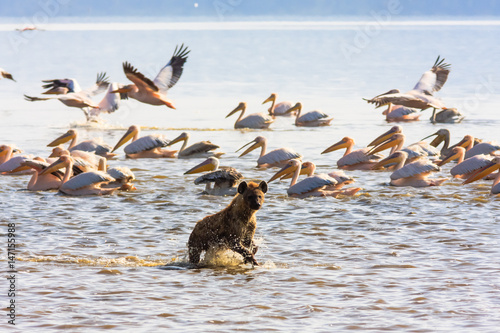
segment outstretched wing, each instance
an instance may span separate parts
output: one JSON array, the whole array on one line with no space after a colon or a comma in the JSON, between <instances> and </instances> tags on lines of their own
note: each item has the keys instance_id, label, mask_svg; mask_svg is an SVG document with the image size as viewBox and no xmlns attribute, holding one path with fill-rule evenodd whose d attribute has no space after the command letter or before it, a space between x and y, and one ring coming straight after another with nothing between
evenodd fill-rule
<instances>
[{"instance_id":1,"label":"outstretched wing","mask_svg":"<svg viewBox=\"0 0 500 333\"><path fill-rule=\"evenodd\" d=\"M46 91L42 94L65 94L75 92L79 92L82 90L76 79L70 79L66 78L64 79L41 80L46 84L41 86L45 89L49 89Z\"/></svg>"},{"instance_id":2,"label":"outstretched wing","mask_svg":"<svg viewBox=\"0 0 500 333\"><path fill-rule=\"evenodd\" d=\"M440 90L447 80L450 69L451 64L444 63L444 58L440 59L439 55L432 68L424 73L414 88L414 90L425 92L432 94L432 93Z\"/></svg>"},{"instance_id":3,"label":"outstretched wing","mask_svg":"<svg viewBox=\"0 0 500 333\"><path fill-rule=\"evenodd\" d=\"M103 73L98 73L97 76L96 83L91 87L80 92L82 94L89 98L90 98L105 91L108 87L110 83L108 82L109 78L107 77L105 72L101 72Z\"/></svg>"},{"instance_id":4,"label":"outstretched wing","mask_svg":"<svg viewBox=\"0 0 500 333\"><path fill-rule=\"evenodd\" d=\"M184 64L190 51L187 46L185 47L183 43L180 47L177 46L174 51L174 53L169 62L162 68L157 76L154 80L154 84L158 87L160 91L164 93L175 85L182 75L183 69Z\"/></svg>"},{"instance_id":5,"label":"outstretched wing","mask_svg":"<svg viewBox=\"0 0 500 333\"><path fill-rule=\"evenodd\" d=\"M88 112L92 116L97 116L101 113L111 113L116 111L119 107L121 98L120 93L115 93L111 92L119 88L118 82L110 84L107 92L103 99L102 99L98 105L98 108L93 108Z\"/></svg>"},{"instance_id":6,"label":"outstretched wing","mask_svg":"<svg viewBox=\"0 0 500 333\"><path fill-rule=\"evenodd\" d=\"M151 90L158 93L159 90L155 83L148 78L140 72L129 63L124 61L123 66L124 72L127 78L135 84L139 90Z\"/></svg>"}]
</instances>

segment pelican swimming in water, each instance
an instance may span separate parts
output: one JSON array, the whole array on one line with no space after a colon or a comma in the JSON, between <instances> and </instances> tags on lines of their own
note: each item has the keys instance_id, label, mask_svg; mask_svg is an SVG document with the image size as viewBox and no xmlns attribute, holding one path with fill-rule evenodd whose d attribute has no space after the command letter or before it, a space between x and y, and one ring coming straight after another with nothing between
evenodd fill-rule
<instances>
[{"instance_id":1,"label":"pelican swimming in water","mask_svg":"<svg viewBox=\"0 0 500 333\"><path fill-rule=\"evenodd\" d=\"M489 164L478 170L462 183L467 184L477 180L486 178L487 176L491 174L495 171L500 169L500 157L496 157L491 160ZM490 193L493 195L500 194L500 172L497 172L492 185Z\"/></svg>"},{"instance_id":2,"label":"pelican swimming in water","mask_svg":"<svg viewBox=\"0 0 500 333\"><path fill-rule=\"evenodd\" d=\"M111 159L117 155L111 152L112 147L96 139L86 140L78 142L78 133L76 129L71 129L47 145L49 147L56 147L71 140L71 141L67 149L71 152L74 150L79 150L88 152L92 152L98 155L105 157L107 159Z\"/></svg>"},{"instance_id":3,"label":"pelican swimming in water","mask_svg":"<svg viewBox=\"0 0 500 333\"><path fill-rule=\"evenodd\" d=\"M296 111L288 112L287 111L293 106L291 102L287 101L276 103L277 95L276 93L272 93L262 104L269 103L267 102L272 102L271 106L268 110L270 116L274 117L279 116L294 116L296 115Z\"/></svg>"},{"instance_id":4,"label":"pelican swimming in water","mask_svg":"<svg viewBox=\"0 0 500 333\"><path fill-rule=\"evenodd\" d=\"M111 176L115 180L101 186L104 188L112 188L119 187L119 189L123 191L127 191L136 190L135 186L133 185L132 181L135 180L135 176L131 170L127 167L113 167L106 170L107 174Z\"/></svg>"},{"instance_id":5,"label":"pelican swimming in water","mask_svg":"<svg viewBox=\"0 0 500 333\"><path fill-rule=\"evenodd\" d=\"M419 113L417 109L407 107L400 105L395 105L392 103L388 103L388 107L383 113L386 117L386 122L405 122L418 121L421 114Z\"/></svg>"},{"instance_id":6,"label":"pelican swimming in water","mask_svg":"<svg viewBox=\"0 0 500 333\"><path fill-rule=\"evenodd\" d=\"M450 65L444 62L445 58L441 59L439 55L432 68L424 73L413 89L405 93L401 93L398 89L394 89L368 100L364 99L369 103L375 104L378 107L391 103L421 110L433 108L433 114L431 119L435 118L436 109L442 109L446 107L439 99L433 96L433 93L440 90L447 80L450 70Z\"/></svg>"},{"instance_id":7,"label":"pelican swimming in water","mask_svg":"<svg viewBox=\"0 0 500 333\"><path fill-rule=\"evenodd\" d=\"M441 171L439 167L426 158L420 158L415 161L404 165L409 155L404 151L397 151L373 166L373 169L378 169L385 166L394 165L395 163L394 171L390 177L390 184L394 186L404 186L419 187L436 186L440 185L447 180L446 178L434 179L429 179L428 176L433 172Z\"/></svg>"},{"instance_id":8,"label":"pelican swimming in water","mask_svg":"<svg viewBox=\"0 0 500 333\"><path fill-rule=\"evenodd\" d=\"M8 73L8 72L1 68L0 69L0 78L3 78L1 77L8 79L12 80L12 81L16 82L13 77L12 74Z\"/></svg>"},{"instance_id":9,"label":"pelican swimming in water","mask_svg":"<svg viewBox=\"0 0 500 333\"><path fill-rule=\"evenodd\" d=\"M273 117L269 115L262 113L254 113L247 116L243 117L245 113L247 106L246 102L241 102L236 108L229 113L226 117L227 118L239 111L241 112L239 116L235 122L234 127L236 129L245 128L260 129L264 129L268 128L274 121Z\"/></svg>"},{"instance_id":10,"label":"pelican swimming in water","mask_svg":"<svg viewBox=\"0 0 500 333\"><path fill-rule=\"evenodd\" d=\"M297 110L296 118L295 123L296 126L313 127L325 126L329 126L333 118L326 114L320 111L314 110L301 115L302 105L299 101L291 108L287 111L288 113L293 112Z\"/></svg>"},{"instance_id":11,"label":"pelican swimming in water","mask_svg":"<svg viewBox=\"0 0 500 333\"><path fill-rule=\"evenodd\" d=\"M202 141L194 144L186 148L189 138L189 133L183 132L176 138L171 141L168 145L168 147L178 142L183 141L183 144L181 148L178 153L178 158L205 158L213 156L218 158L224 154L223 152L214 152L213 150L220 148L219 146L214 144L209 141Z\"/></svg>"},{"instance_id":12,"label":"pelican swimming in water","mask_svg":"<svg viewBox=\"0 0 500 333\"><path fill-rule=\"evenodd\" d=\"M137 125L132 125L114 147L112 151L114 151L127 142L132 139L131 143L124 147L124 151L128 158L174 158L177 151L173 150L162 149L162 147L166 147L171 142L164 135L158 134L153 134L140 137L140 129Z\"/></svg>"},{"instance_id":13,"label":"pelican swimming in water","mask_svg":"<svg viewBox=\"0 0 500 333\"><path fill-rule=\"evenodd\" d=\"M466 151L465 156L466 159L473 156L482 154L487 155L493 155L496 151L500 150L500 146L499 145L495 143L484 142L480 142L478 143L473 145L471 148Z\"/></svg>"},{"instance_id":14,"label":"pelican swimming in water","mask_svg":"<svg viewBox=\"0 0 500 333\"><path fill-rule=\"evenodd\" d=\"M86 108L99 108L100 106L93 101L92 97L103 92L107 89L110 84L107 77L106 78L106 73L99 73L97 77L96 83L90 88L85 90L81 90L77 92L73 92L60 95L56 95L55 97L35 97L24 95L25 99L32 102L35 101L44 101L53 99L57 99L64 104L69 107L74 107L82 109L88 120L90 119L89 112Z\"/></svg>"},{"instance_id":15,"label":"pelican swimming in water","mask_svg":"<svg viewBox=\"0 0 500 333\"><path fill-rule=\"evenodd\" d=\"M72 167L74 162L73 158L68 155L62 155L59 159L49 166L44 169L39 175L42 176L53 172L60 169L65 168L65 172L60 186L59 191L68 195L78 196L85 195L104 195L111 194L120 187L112 188L102 188L102 186L115 180L108 174L101 171L95 171L85 172L72 177L73 169Z\"/></svg>"},{"instance_id":16,"label":"pelican swimming in water","mask_svg":"<svg viewBox=\"0 0 500 333\"><path fill-rule=\"evenodd\" d=\"M346 175L343 170L335 170L327 174L338 182L336 184L325 187L326 190L339 190L346 185L354 183L354 179L351 177ZM302 163L300 173L300 175L305 175L309 177L314 175L316 168L315 163L308 161ZM281 180L288 179L293 177L293 173L291 172L286 174L279 179ZM348 190L351 191L352 189Z\"/></svg>"},{"instance_id":17,"label":"pelican swimming in water","mask_svg":"<svg viewBox=\"0 0 500 333\"><path fill-rule=\"evenodd\" d=\"M465 117L464 115L455 108L443 108L442 110L436 113L434 112L430 119L432 123L460 123Z\"/></svg>"},{"instance_id":18,"label":"pelican swimming in water","mask_svg":"<svg viewBox=\"0 0 500 333\"><path fill-rule=\"evenodd\" d=\"M443 143L443 146L441 148L440 153L440 157L442 158L448 155L451 150L451 147L449 147L450 141L450 131L447 129L443 128L441 129L440 129L436 132L428 136L423 138L421 141L423 141L433 136L437 136L428 144L437 148L439 144Z\"/></svg>"},{"instance_id":19,"label":"pelican swimming in water","mask_svg":"<svg viewBox=\"0 0 500 333\"><path fill-rule=\"evenodd\" d=\"M211 171L195 179L195 185L206 184L203 194L216 195L235 195L240 181L244 177L235 168L229 167L219 166L219 160L215 157L211 156L206 160L187 171L183 174L192 174L207 171Z\"/></svg>"},{"instance_id":20,"label":"pelican swimming in water","mask_svg":"<svg viewBox=\"0 0 500 333\"><path fill-rule=\"evenodd\" d=\"M297 159L293 159L288 161L286 165L274 175L272 177L269 182L291 173L294 173L289 188L287 191L288 196L298 198L304 198L314 196L329 196L336 197L342 194L343 190L328 190L325 188L337 185L337 181L332 177L326 174L322 174L312 175L297 183L301 170L302 162Z\"/></svg>"},{"instance_id":21,"label":"pelican swimming in water","mask_svg":"<svg viewBox=\"0 0 500 333\"><path fill-rule=\"evenodd\" d=\"M259 136L253 140L243 146L237 150L237 152L242 149L248 145L253 144L248 148L238 157L241 157L256 149L260 147L261 151L260 156L257 161L257 165L259 168L278 167L282 167L287 164L289 160L294 159L301 159L302 155L289 148L281 148L273 150L267 153L267 138Z\"/></svg>"},{"instance_id":22,"label":"pelican swimming in water","mask_svg":"<svg viewBox=\"0 0 500 333\"><path fill-rule=\"evenodd\" d=\"M437 166L442 166L451 161L458 158L457 163L450 171L450 172L454 178L460 178L464 179L470 177L473 173L482 168L490 163L494 156L480 154L465 158L466 154L466 148L459 146L452 149L448 156L441 161Z\"/></svg>"},{"instance_id":23,"label":"pelican swimming in water","mask_svg":"<svg viewBox=\"0 0 500 333\"><path fill-rule=\"evenodd\" d=\"M337 161L337 165L339 169L354 170L371 170L371 167L384 157L380 154L371 154L367 155L368 151L372 148L364 148L353 150L355 144L354 139L348 137L344 137L343 139L324 150L321 154L325 154L339 149L346 148L345 152L342 158Z\"/></svg>"},{"instance_id":24,"label":"pelican swimming in water","mask_svg":"<svg viewBox=\"0 0 500 333\"><path fill-rule=\"evenodd\" d=\"M167 91L175 85L180 78L183 72L183 67L188 57L190 50L182 44L180 47L176 47L170 60L160 71L153 81L148 78L127 62L123 62L123 69L126 76L134 84L123 85L118 89L112 92L124 93L128 97L135 99L143 103L153 105L165 105L170 108L175 109L172 101L166 97Z\"/></svg>"},{"instance_id":25,"label":"pelican swimming in water","mask_svg":"<svg viewBox=\"0 0 500 333\"><path fill-rule=\"evenodd\" d=\"M51 165L49 163L40 158L35 158L33 159L28 159L22 162L18 168L14 172L18 171L26 167L35 170L31 178L28 183L27 188L30 191L44 191L57 189L61 186L64 175L59 169L53 172L42 175L38 174Z\"/></svg>"},{"instance_id":26,"label":"pelican swimming in water","mask_svg":"<svg viewBox=\"0 0 500 333\"><path fill-rule=\"evenodd\" d=\"M58 146L53 148L52 152L49 156L49 158L58 158L63 155L70 155L74 158L78 158L84 161L93 166L98 170L103 171L103 165L106 165L107 160L104 156L97 155L93 152L89 152L80 150L74 150L70 151L61 147L62 146Z\"/></svg>"}]
</instances>

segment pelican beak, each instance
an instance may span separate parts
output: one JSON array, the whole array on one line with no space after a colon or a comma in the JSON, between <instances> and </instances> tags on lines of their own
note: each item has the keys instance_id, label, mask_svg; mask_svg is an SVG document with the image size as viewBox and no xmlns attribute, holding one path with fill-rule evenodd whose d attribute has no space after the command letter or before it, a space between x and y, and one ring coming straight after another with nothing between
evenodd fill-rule
<instances>
[{"instance_id":1,"label":"pelican beak","mask_svg":"<svg viewBox=\"0 0 500 333\"><path fill-rule=\"evenodd\" d=\"M436 136L440 137L439 134L439 132L435 132L435 133L429 135L420 140L421 141L423 141L433 136L438 135ZM443 140L441 140L437 143L439 143ZM438 138L433 139L435 140Z\"/></svg>"},{"instance_id":2,"label":"pelican beak","mask_svg":"<svg viewBox=\"0 0 500 333\"><path fill-rule=\"evenodd\" d=\"M123 136L118 142L115 146L111 152L113 152L116 150L128 141L133 138L136 133L137 133L136 129L132 127L133 128L129 128L125 134Z\"/></svg>"},{"instance_id":3,"label":"pelican beak","mask_svg":"<svg viewBox=\"0 0 500 333\"><path fill-rule=\"evenodd\" d=\"M167 146L170 146L181 141L183 141L187 140L187 139L184 133L183 133L168 143Z\"/></svg>"},{"instance_id":4,"label":"pelican beak","mask_svg":"<svg viewBox=\"0 0 500 333\"><path fill-rule=\"evenodd\" d=\"M268 182L268 183L281 177L289 174L294 172L296 170L297 166L295 165L290 165L288 164L285 166L274 175L271 178Z\"/></svg>"},{"instance_id":5,"label":"pelican beak","mask_svg":"<svg viewBox=\"0 0 500 333\"><path fill-rule=\"evenodd\" d=\"M249 145L253 143L253 145L248 148L242 153L241 153L239 157L241 157L249 153L262 145L260 142L255 142L255 140L246 144L237 150L236 152L240 151L240 150Z\"/></svg>"},{"instance_id":6,"label":"pelican beak","mask_svg":"<svg viewBox=\"0 0 500 333\"><path fill-rule=\"evenodd\" d=\"M346 148L348 147L348 145L347 141L342 140L336 143L324 150L321 154L325 154L339 149Z\"/></svg>"},{"instance_id":7,"label":"pelican beak","mask_svg":"<svg viewBox=\"0 0 500 333\"><path fill-rule=\"evenodd\" d=\"M10 173L14 173L27 170L31 169L31 167L27 165L21 164L20 166L16 168L11 171L10 172Z\"/></svg>"},{"instance_id":8,"label":"pelican beak","mask_svg":"<svg viewBox=\"0 0 500 333\"><path fill-rule=\"evenodd\" d=\"M288 109L285 113L290 113L301 108L301 106L298 102L297 104L295 104L292 108Z\"/></svg>"},{"instance_id":9,"label":"pelican beak","mask_svg":"<svg viewBox=\"0 0 500 333\"><path fill-rule=\"evenodd\" d=\"M71 132L69 131L67 132L56 139L47 145L49 147L54 147L67 142L73 138L74 136L75 135Z\"/></svg>"},{"instance_id":10,"label":"pelican beak","mask_svg":"<svg viewBox=\"0 0 500 333\"><path fill-rule=\"evenodd\" d=\"M468 149L467 148L471 143L471 139L468 137L464 137L460 142L455 145L458 146Z\"/></svg>"},{"instance_id":11,"label":"pelican beak","mask_svg":"<svg viewBox=\"0 0 500 333\"><path fill-rule=\"evenodd\" d=\"M208 159L203 162L197 165L184 173L185 174L191 174L203 172L208 171L212 171L214 168L213 164L212 164L210 159Z\"/></svg>"},{"instance_id":12,"label":"pelican beak","mask_svg":"<svg viewBox=\"0 0 500 333\"><path fill-rule=\"evenodd\" d=\"M462 184L467 184L483 178L493 172L499 169L500 168L500 164L496 163L492 161L489 164L473 173L470 177L465 180Z\"/></svg>"},{"instance_id":13,"label":"pelican beak","mask_svg":"<svg viewBox=\"0 0 500 333\"><path fill-rule=\"evenodd\" d=\"M441 161L436 165L441 166L442 166L447 163L459 157L459 153L451 153L447 156Z\"/></svg>"},{"instance_id":14,"label":"pelican beak","mask_svg":"<svg viewBox=\"0 0 500 333\"><path fill-rule=\"evenodd\" d=\"M121 88L114 90L109 93L115 93L126 94L130 92L131 90L131 88Z\"/></svg>"},{"instance_id":15,"label":"pelican beak","mask_svg":"<svg viewBox=\"0 0 500 333\"><path fill-rule=\"evenodd\" d=\"M389 166L393 164L399 163L400 159L394 156L394 154L391 155L383 159L371 167L372 170L375 170L380 169L386 166Z\"/></svg>"},{"instance_id":16,"label":"pelican beak","mask_svg":"<svg viewBox=\"0 0 500 333\"><path fill-rule=\"evenodd\" d=\"M225 118L227 118L234 114L235 113L241 110L243 110L244 106L243 108L243 103L240 103L237 107L228 114Z\"/></svg>"},{"instance_id":17,"label":"pelican beak","mask_svg":"<svg viewBox=\"0 0 500 333\"><path fill-rule=\"evenodd\" d=\"M309 170L310 169L306 166L302 164L301 167L300 175L303 175L308 174ZM281 177L280 180L283 180L292 178L293 174L293 172L290 172Z\"/></svg>"},{"instance_id":18,"label":"pelican beak","mask_svg":"<svg viewBox=\"0 0 500 333\"><path fill-rule=\"evenodd\" d=\"M66 167L65 162L64 164L61 158L60 158L46 168L41 172L40 171L39 175L45 175L56 171Z\"/></svg>"},{"instance_id":19,"label":"pelican beak","mask_svg":"<svg viewBox=\"0 0 500 333\"><path fill-rule=\"evenodd\" d=\"M380 143L367 152L366 155L371 155L379 152L393 147L398 145L399 144L401 140L399 138L395 137L390 137L390 138Z\"/></svg>"},{"instance_id":20,"label":"pelican beak","mask_svg":"<svg viewBox=\"0 0 500 333\"><path fill-rule=\"evenodd\" d=\"M275 101L275 99L274 95L272 95L266 99L262 104L269 103L267 102L272 102L274 99Z\"/></svg>"},{"instance_id":21,"label":"pelican beak","mask_svg":"<svg viewBox=\"0 0 500 333\"><path fill-rule=\"evenodd\" d=\"M173 101L167 100L165 101L164 102L167 107L175 110L176 109L172 102Z\"/></svg>"},{"instance_id":22,"label":"pelican beak","mask_svg":"<svg viewBox=\"0 0 500 333\"><path fill-rule=\"evenodd\" d=\"M390 138L393 134L398 133L400 132L400 128L397 126L395 126L386 132L382 134L371 142L368 146L375 146L385 141Z\"/></svg>"}]
</instances>

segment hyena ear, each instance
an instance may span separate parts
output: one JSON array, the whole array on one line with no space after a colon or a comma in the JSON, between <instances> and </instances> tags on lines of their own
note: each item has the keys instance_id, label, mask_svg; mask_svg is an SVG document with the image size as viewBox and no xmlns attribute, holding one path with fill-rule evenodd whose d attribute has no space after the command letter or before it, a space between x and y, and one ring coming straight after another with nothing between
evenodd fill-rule
<instances>
[{"instance_id":1,"label":"hyena ear","mask_svg":"<svg viewBox=\"0 0 500 333\"><path fill-rule=\"evenodd\" d=\"M266 182L265 181L261 181L260 185L259 183L259 188L261 189L263 193L266 193L268 189L268 186Z\"/></svg>"},{"instance_id":2,"label":"hyena ear","mask_svg":"<svg viewBox=\"0 0 500 333\"><path fill-rule=\"evenodd\" d=\"M238 189L238 193L243 194L247 188L247 183L244 181L243 181L239 184Z\"/></svg>"}]
</instances>

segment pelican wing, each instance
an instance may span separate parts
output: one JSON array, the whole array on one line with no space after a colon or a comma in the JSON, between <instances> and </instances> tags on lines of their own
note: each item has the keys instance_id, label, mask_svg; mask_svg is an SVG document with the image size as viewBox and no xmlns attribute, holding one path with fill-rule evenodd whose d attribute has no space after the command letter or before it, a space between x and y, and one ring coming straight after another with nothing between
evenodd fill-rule
<instances>
[{"instance_id":1,"label":"pelican wing","mask_svg":"<svg viewBox=\"0 0 500 333\"><path fill-rule=\"evenodd\" d=\"M477 144L470 149L466 152L465 157L466 159L473 156L483 154L490 154L498 150L500 150L500 146L498 145L485 142L484 142Z\"/></svg>"},{"instance_id":2,"label":"pelican wing","mask_svg":"<svg viewBox=\"0 0 500 333\"><path fill-rule=\"evenodd\" d=\"M102 99L98 105L98 108L93 108L88 112L92 116L97 116L101 113L110 113L114 112L119 108L120 104L121 97L119 93L112 93L112 91L117 90L120 86L116 83L110 84L107 92L103 99Z\"/></svg>"},{"instance_id":3,"label":"pelican wing","mask_svg":"<svg viewBox=\"0 0 500 333\"><path fill-rule=\"evenodd\" d=\"M393 117L402 117L414 114L419 113L417 109L403 106L399 106L399 107L393 109L390 114L392 118Z\"/></svg>"},{"instance_id":4,"label":"pelican wing","mask_svg":"<svg viewBox=\"0 0 500 333\"><path fill-rule=\"evenodd\" d=\"M349 166L367 162L374 162L380 160L382 157L382 155L377 153L370 155L365 154L372 148L362 148L353 151L350 153L344 156L337 161L337 165L340 167L345 166Z\"/></svg>"},{"instance_id":5,"label":"pelican wing","mask_svg":"<svg viewBox=\"0 0 500 333\"><path fill-rule=\"evenodd\" d=\"M332 185L336 185L337 181L333 178L326 174L319 174L308 177L292 186L287 190L288 195L297 194L303 194L315 190L319 189L325 186Z\"/></svg>"},{"instance_id":6,"label":"pelican wing","mask_svg":"<svg viewBox=\"0 0 500 333\"><path fill-rule=\"evenodd\" d=\"M181 152L181 155L186 156L194 155L196 154L205 153L219 148L221 147L208 141L203 141L194 144L188 147Z\"/></svg>"},{"instance_id":7,"label":"pelican wing","mask_svg":"<svg viewBox=\"0 0 500 333\"><path fill-rule=\"evenodd\" d=\"M289 148L280 148L272 151L259 158L257 161L258 164L274 164L279 162L288 160L293 159L301 159L302 155Z\"/></svg>"},{"instance_id":8,"label":"pelican wing","mask_svg":"<svg viewBox=\"0 0 500 333\"><path fill-rule=\"evenodd\" d=\"M84 187L103 182L115 181L110 175L100 171L90 171L92 172L87 172L79 174L80 175L75 176L63 184L63 187L66 189L76 190Z\"/></svg>"},{"instance_id":9,"label":"pelican wing","mask_svg":"<svg viewBox=\"0 0 500 333\"><path fill-rule=\"evenodd\" d=\"M410 163L404 166L400 169L394 172L390 175L391 180L395 180L405 178L417 176L421 174L426 174L431 172L440 171L440 168L430 161L426 159L420 159L420 160Z\"/></svg>"},{"instance_id":10,"label":"pelican wing","mask_svg":"<svg viewBox=\"0 0 500 333\"><path fill-rule=\"evenodd\" d=\"M416 85L413 89L431 94L435 92L440 90L447 80L450 70L450 64L444 63L445 58L441 59L439 55L436 61L432 68L424 73Z\"/></svg>"},{"instance_id":11,"label":"pelican wing","mask_svg":"<svg viewBox=\"0 0 500 333\"><path fill-rule=\"evenodd\" d=\"M152 134L154 135L149 135L141 137L129 144L123 149L126 154L136 154L140 152L157 148L166 147L170 141L161 135L156 135Z\"/></svg>"},{"instance_id":12,"label":"pelican wing","mask_svg":"<svg viewBox=\"0 0 500 333\"><path fill-rule=\"evenodd\" d=\"M315 111L310 111L299 117L298 121L301 122L308 122L315 121L320 119L329 118L329 115L320 111Z\"/></svg>"},{"instance_id":13,"label":"pelican wing","mask_svg":"<svg viewBox=\"0 0 500 333\"><path fill-rule=\"evenodd\" d=\"M88 98L90 98L105 91L108 87L110 84L108 80L110 79L107 77L105 72L101 72L103 73L98 73L97 76L96 83L91 87L80 92L75 94L80 94Z\"/></svg>"},{"instance_id":14,"label":"pelican wing","mask_svg":"<svg viewBox=\"0 0 500 333\"><path fill-rule=\"evenodd\" d=\"M107 153L111 152L112 148L112 147L106 144L98 142L99 141L93 140L85 140L76 145L72 148L69 151L78 150L89 152L93 152L97 155L104 155Z\"/></svg>"},{"instance_id":15,"label":"pelican wing","mask_svg":"<svg viewBox=\"0 0 500 333\"><path fill-rule=\"evenodd\" d=\"M275 120L269 115L267 115L263 113L254 113L245 117L236 123L236 128L266 128Z\"/></svg>"},{"instance_id":16,"label":"pelican wing","mask_svg":"<svg viewBox=\"0 0 500 333\"><path fill-rule=\"evenodd\" d=\"M228 187L232 187L236 185L239 180L243 178L242 174L233 168L223 168L225 169L220 169L203 175L195 179L194 183L197 185L202 184L211 183L213 182L220 186L223 183L227 184Z\"/></svg>"},{"instance_id":17,"label":"pelican wing","mask_svg":"<svg viewBox=\"0 0 500 333\"><path fill-rule=\"evenodd\" d=\"M49 93L56 94L63 94L75 92L79 92L82 90L76 79L68 78L63 79L42 80L45 84L41 86L45 89L50 89L47 91L43 94Z\"/></svg>"},{"instance_id":18,"label":"pelican wing","mask_svg":"<svg viewBox=\"0 0 500 333\"><path fill-rule=\"evenodd\" d=\"M176 47L173 55L170 60L160 71L156 77L153 81L156 87L158 87L160 92L166 93L166 91L174 86L180 78L183 72L183 66L187 59L187 55L189 54L190 50L182 44L180 47Z\"/></svg>"},{"instance_id":19,"label":"pelican wing","mask_svg":"<svg viewBox=\"0 0 500 333\"><path fill-rule=\"evenodd\" d=\"M287 102L281 102L275 105L274 114L278 115L282 115L286 113L286 111L290 109L293 105L291 102L285 101Z\"/></svg>"},{"instance_id":20,"label":"pelican wing","mask_svg":"<svg viewBox=\"0 0 500 333\"><path fill-rule=\"evenodd\" d=\"M367 100L368 103L375 104L377 108L389 103L406 106L407 107L421 108L424 103L421 99L411 94L405 93L395 93L391 94L387 94Z\"/></svg>"},{"instance_id":21,"label":"pelican wing","mask_svg":"<svg viewBox=\"0 0 500 333\"><path fill-rule=\"evenodd\" d=\"M0 172L10 172L19 167L20 167L22 163L32 158L29 156L21 155L23 156L15 156L4 162L5 163L0 164Z\"/></svg>"},{"instance_id":22,"label":"pelican wing","mask_svg":"<svg viewBox=\"0 0 500 333\"><path fill-rule=\"evenodd\" d=\"M124 72L127 78L135 84L139 90L148 90L158 92L159 88L155 84L155 83L141 73L128 62L123 62L123 68Z\"/></svg>"},{"instance_id":23,"label":"pelican wing","mask_svg":"<svg viewBox=\"0 0 500 333\"><path fill-rule=\"evenodd\" d=\"M475 171L489 164L493 158L492 156L488 155L476 155L466 159L452 168L449 172L454 176L467 174Z\"/></svg>"},{"instance_id":24,"label":"pelican wing","mask_svg":"<svg viewBox=\"0 0 500 333\"><path fill-rule=\"evenodd\" d=\"M123 180L130 181L135 179L135 176L129 168L125 167L115 167L107 169L107 172L110 176L116 180Z\"/></svg>"}]
</instances>

